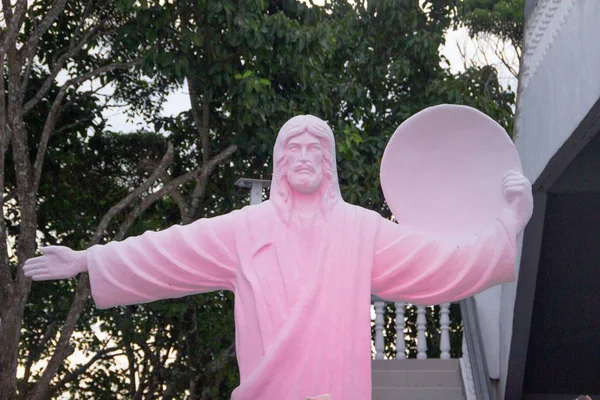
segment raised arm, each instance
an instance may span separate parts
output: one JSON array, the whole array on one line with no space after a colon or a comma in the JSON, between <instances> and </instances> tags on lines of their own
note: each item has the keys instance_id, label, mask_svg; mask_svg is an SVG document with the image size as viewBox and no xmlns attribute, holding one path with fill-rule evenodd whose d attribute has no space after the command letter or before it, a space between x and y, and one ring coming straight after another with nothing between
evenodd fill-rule
<instances>
[{"instance_id":1,"label":"raised arm","mask_svg":"<svg viewBox=\"0 0 600 400\"><path fill-rule=\"evenodd\" d=\"M181 297L190 294L226 289L233 291L238 263L234 234L236 222L241 212L237 211L226 215L208 219L202 219L185 226L177 225L160 232L147 232L140 236L129 238L123 241L94 246L84 252L76 252L64 247L51 247L44 250L44 256L29 260L24 267L25 274L36 280L64 279L85 271L89 271L92 294L97 306L101 308L154 301L160 299Z\"/></svg>"},{"instance_id":2,"label":"raised arm","mask_svg":"<svg viewBox=\"0 0 600 400\"><path fill-rule=\"evenodd\" d=\"M530 218L532 209L531 188L528 181L520 173L507 174L503 184L507 204L503 214L489 230L473 236L430 235L414 231L385 220L381 223L372 276L372 293L388 300L403 301L421 304L436 304L453 301L470 296L492 286L515 280L515 263L516 237Z\"/></svg>"}]
</instances>

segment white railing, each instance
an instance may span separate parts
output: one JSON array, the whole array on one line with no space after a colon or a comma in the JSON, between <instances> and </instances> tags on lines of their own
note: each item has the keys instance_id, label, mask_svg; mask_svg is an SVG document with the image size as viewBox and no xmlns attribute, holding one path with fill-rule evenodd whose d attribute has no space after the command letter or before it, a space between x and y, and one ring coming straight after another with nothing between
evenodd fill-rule
<instances>
[{"instance_id":1,"label":"white railing","mask_svg":"<svg viewBox=\"0 0 600 400\"><path fill-rule=\"evenodd\" d=\"M431 306L414 305L400 302L390 303L373 297L372 304L372 326L374 330L374 336L372 346L374 359L387 359L391 358L404 359L409 355L415 356L415 340L416 342L416 359L427 359L428 348L427 339L439 346L439 359L450 359L452 350L450 337L451 333L450 303L439 304L439 307ZM455 322L453 331L462 335L462 325ZM395 336L395 343L387 343L388 347L387 356L385 338ZM395 335L388 335L387 329L395 329ZM407 341L411 342L412 352L407 347ZM460 347L461 340L455 340L456 346ZM394 305L386 311L386 305ZM409 317L413 318L409 326ZM453 352L460 355L461 351ZM395 350L395 355L390 354ZM416 321L413 320L416 313Z\"/></svg>"}]
</instances>

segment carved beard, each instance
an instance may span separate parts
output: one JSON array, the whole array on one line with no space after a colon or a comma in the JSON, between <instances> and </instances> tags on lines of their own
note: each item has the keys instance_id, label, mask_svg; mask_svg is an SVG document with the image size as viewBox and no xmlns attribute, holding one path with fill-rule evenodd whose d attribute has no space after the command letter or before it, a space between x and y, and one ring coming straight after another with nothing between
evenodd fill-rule
<instances>
[{"instance_id":1,"label":"carved beard","mask_svg":"<svg viewBox=\"0 0 600 400\"><path fill-rule=\"evenodd\" d=\"M303 164L305 165L297 165L289 169L287 175L290 186L297 191L304 194L311 194L316 192L321 186L323 179L323 174L321 169L317 170L311 165ZM301 168L307 168L303 172Z\"/></svg>"}]
</instances>

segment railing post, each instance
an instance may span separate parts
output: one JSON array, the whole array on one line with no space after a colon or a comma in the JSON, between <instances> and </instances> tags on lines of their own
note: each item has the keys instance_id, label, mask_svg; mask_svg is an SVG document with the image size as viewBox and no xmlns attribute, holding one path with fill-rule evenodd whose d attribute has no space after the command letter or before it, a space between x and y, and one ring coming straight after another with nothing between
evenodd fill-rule
<instances>
[{"instance_id":1,"label":"railing post","mask_svg":"<svg viewBox=\"0 0 600 400\"><path fill-rule=\"evenodd\" d=\"M428 359L427 350L428 350L427 335L439 336L440 356L441 359L451 359L450 324L450 311L451 303L439 304L440 312L439 320L440 324L439 332L427 332L428 326L427 313L436 309L430 305L431 311L427 306L419 305L415 305L417 317L416 320L416 341L417 359ZM384 332L386 324L385 317L385 308L386 304L392 304L375 296L371 296L371 301L375 315L372 321L374 328L374 336L372 344L375 348L374 359L385 359L385 339ZM406 359L407 334L406 329L406 309L407 303L403 302L394 302L396 315L394 328L396 333L395 352L395 359ZM438 328L433 327L434 330Z\"/></svg>"},{"instance_id":2,"label":"railing post","mask_svg":"<svg viewBox=\"0 0 600 400\"><path fill-rule=\"evenodd\" d=\"M426 307L422 305L418 305L417 308L417 359L427 359L427 345L425 332L426 330L426 317L425 315L426 311Z\"/></svg>"},{"instance_id":3,"label":"railing post","mask_svg":"<svg viewBox=\"0 0 600 400\"><path fill-rule=\"evenodd\" d=\"M385 303L382 301L376 301L374 304L376 317L375 318L375 351L376 349L375 359L384 359L384 340L383 336L384 322L384 307Z\"/></svg>"},{"instance_id":4,"label":"railing post","mask_svg":"<svg viewBox=\"0 0 600 400\"><path fill-rule=\"evenodd\" d=\"M269 180L253 179L245 178L241 178L236 181L235 185L244 188L250 189L250 204L254 205L262 203L263 199L263 189L269 187L270 187L271 181Z\"/></svg>"},{"instance_id":5,"label":"railing post","mask_svg":"<svg viewBox=\"0 0 600 400\"><path fill-rule=\"evenodd\" d=\"M450 359L450 343L449 330L450 320L449 316L450 310L450 303L444 303L440 305L440 324L441 332L440 349L441 353L440 358L443 359Z\"/></svg>"},{"instance_id":6,"label":"railing post","mask_svg":"<svg viewBox=\"0 0 600 400\"><path fill-rule=\"evenodd\" d=\"M396 359L406 359L405 350L405 336L404 332L405 322L405 302L395 302L396 312L396 321L395 325L396 331Z\"/></svg>"}]
</instances>

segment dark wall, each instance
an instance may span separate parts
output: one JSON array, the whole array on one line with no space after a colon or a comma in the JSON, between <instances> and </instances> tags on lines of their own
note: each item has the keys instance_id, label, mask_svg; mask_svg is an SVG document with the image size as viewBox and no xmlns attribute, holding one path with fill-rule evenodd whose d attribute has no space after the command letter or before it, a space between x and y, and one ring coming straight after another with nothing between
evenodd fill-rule
<instances>
[{"instance_id":1,"label":"dark wall","mask_svg":"<svg viewBox=\"0 0 600 400\"><path fill-rule=\"evenodd\" d=\"M600 134L596 134L572 161L548 191L552 193L596 192L600 192Z\"/></svg>"},{"instance_id":2,"label":"dark wall","mask_svg":"<svg viewBox=\"0 0 600 400\"><path fill-rule=\"evenodd\" d=\"M524 381L523 393L600 393L600 193L590 192L548 193L541 253L539 262ZM600 170L596 174L600 179Z\"/></svg>"}]
</instances>

